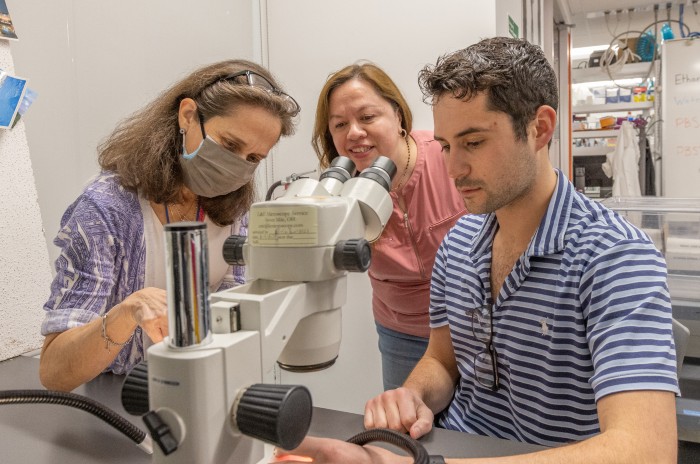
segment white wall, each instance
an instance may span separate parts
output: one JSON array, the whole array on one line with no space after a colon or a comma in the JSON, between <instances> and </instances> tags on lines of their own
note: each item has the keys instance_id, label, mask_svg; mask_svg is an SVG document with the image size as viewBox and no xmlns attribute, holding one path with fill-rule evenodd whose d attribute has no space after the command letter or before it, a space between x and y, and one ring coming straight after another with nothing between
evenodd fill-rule
<instances>
[{"instance_id":1,"label":"white wall","mask_svg":"<svg viewBox=\"0 0 700 464\"><path fill-rule=\"evenodd\" d=\"M50 282L48 255L41 230L41 221L36 190L25 132L24 122L20 121L12 130L0 129L0 209L3 224L0 228L0 310L0 361L40 347L42 340L38 329L43 313L41 306ZM0 39L0 69L16 75L8 42Z\"/></svg>"},{"instance_id":2,"label":"white wall","mask_svg":"<svg viewBox=\"0 0 700 464\"><path fill-rule=\"evenodd\" d=\"M496 0L496 35L511 37L509 26L509 15L515 22L519 29L518 37L523 37L523 28L524 26L522 9L523 5L523 0Z\"/></svg>"}]
</instances>

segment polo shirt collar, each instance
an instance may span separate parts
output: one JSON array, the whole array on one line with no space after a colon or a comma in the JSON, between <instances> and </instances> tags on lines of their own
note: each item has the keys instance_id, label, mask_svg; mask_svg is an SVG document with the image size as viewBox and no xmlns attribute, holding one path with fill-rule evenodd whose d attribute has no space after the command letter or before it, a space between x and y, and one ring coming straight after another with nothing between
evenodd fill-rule
<instances>
[{"instance_id":1,"label":"polo shirt collar","mask_svg":"<svg viewBox=\"0 0 700 464\"><path fill-rule=\"evenodd\" d=\"M565 240L569 222L575 193L573 186L559 169L555 169L557 176L557 183L551 198L546 212L526 252L527 256L538 256L558 253L564 249Z\"/></svg>"},{"instance_id":2,"label":"polo shirt collar","mask_svg":"<svg viewBox=\"0 0 700 464\"><path fill-rule=\"evenodd\" d=\"M551 254L563 251L566 233L570 218L575 192L572 185L559 169L555 169L557 176L557 183L546 212L525 254L529 256L538 256ZM489 250L498 227L498 223L495 213L483 214L484 220L481 228L474 238L470 254L475 257L479 257Z\"/></svg>"}]
</instances>

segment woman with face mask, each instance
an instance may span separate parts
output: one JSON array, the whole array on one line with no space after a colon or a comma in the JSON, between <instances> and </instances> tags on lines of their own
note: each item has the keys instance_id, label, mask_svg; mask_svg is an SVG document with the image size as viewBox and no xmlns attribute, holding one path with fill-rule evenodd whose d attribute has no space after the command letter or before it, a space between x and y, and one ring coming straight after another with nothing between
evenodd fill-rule
<instances>
[{"instance_id":1,"label":"woman with face mask","mask_svg":"<svg viewBox=\"0 0 700 464\"><path fill-rule=\"evenodd\" d=\"M346 156L353 160L359 172L370 166L379 155L390 157L397 167L390 195L393 202L393 212L381 236L373 245L369 275L373 290L372 303L382 362L383 383L386 390L400 387L427 347L429 332L428 314L430 279L437 249L447 231L466 211L461 197L448 176L440 144L434 140L432 131L412 130L412 113L398 87L384 71L372 63L359 63L344 68L329 77L319 96L312 142L322 167L326 167L338 156Z\"/></svg>"},{"instance_id":2,"label":"woman with face mask","mask_svg":"<svg viewBox=\"0 0 700 464\"><path fill-rule=\"evenodd\" d=\"M232 234L246 234L247 212L254 199L254 171L280 138L292 134L299 107L295 100L284 92L267 70L254 63L241 60L231 60L210 65L197 70L159 95L155 100L122 122L98 149L101 172L65 212L55 244L61 248L42 327L45 337L40 366L41 381L48 389L71 390L105 371L124 374L144 358L145 348L168 335L165 283L164 245L164 224L182 221L204 221L207 225L210 291L222 290L244 282L243 269L228 267L221 254L224 240Z\"/></svg>"}]
</instances>

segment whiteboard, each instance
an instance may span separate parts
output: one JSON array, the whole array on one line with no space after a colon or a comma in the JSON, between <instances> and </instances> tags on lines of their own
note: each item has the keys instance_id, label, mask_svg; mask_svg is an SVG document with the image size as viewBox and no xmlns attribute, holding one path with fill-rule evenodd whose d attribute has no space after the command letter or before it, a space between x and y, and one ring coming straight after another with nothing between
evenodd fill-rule
<instances>
[{"instance_id":1,"label":"whiteboard","mask_svg":"<svg viewBox=\"0 0 700 464\"><path fill-rule=\"evenodd\" d=\"M661 112L663 121L662 164L662 194L666 197L700 197L700 40L686 39L665 41L661 47L662 59Z\"/></svg>"}]
</instances>

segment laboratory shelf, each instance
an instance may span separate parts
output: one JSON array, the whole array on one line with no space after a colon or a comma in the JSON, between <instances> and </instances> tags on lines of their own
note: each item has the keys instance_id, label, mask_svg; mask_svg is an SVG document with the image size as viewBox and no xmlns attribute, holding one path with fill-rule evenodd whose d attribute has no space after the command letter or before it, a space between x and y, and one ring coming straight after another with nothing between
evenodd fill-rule
<instances>
[{"instance_id":1,"label":"laboratory shelf","mask_svg":"<svg viewBox=\"0 0 700 464\"><path fill-rule=\"evenodd\" d=\"M572 154L573 157L590 156L595 156L606 155L611 152L615 150L615 147L605 146L607 145L599 145L588 147L573 147Z\"/></svg>"},{"instance_id":2,"label":"laboratory shelf","mask_svg":"<svg viewBox=\"0 0 700 464\"><path fill-rule=\"evenodd\" d=\"M577 105L573 106L573 114L607 113L633 111L642 111L652 109L654 105L654 101L646 101L642 102L628 102L612 103L592 105Z\"/></svg>"},{"instance_id":3,"label":"laboratory shelf","mask_svg":"<svg viewBox=\"0 0 700 464\"><path fill-rule=\"evenodd\" d=\"M579 84L602 81L610 81L610 75L606 72L605 68L599 67L575 68L571 70L572 84ZM613 66L615 68L611 75L616 79L639 78L641 79L649 73L652 62L640 62L638 63L630 63L626 64L620 69ZM658 59L655 65L658 70ZM652 76L658 73L652 72Z\"/></svg>"},{"instance_id":4,"label":"laboratory shelf","mask_svg":"<svg viewBox=\"0 0 700 464\"><path fill-rule=\"evenodd\" d=\"M620 130L614 129L608 130L592 130L572 131L572 138L604 138L617 137Z\"/></svg>"}]
</instances>

